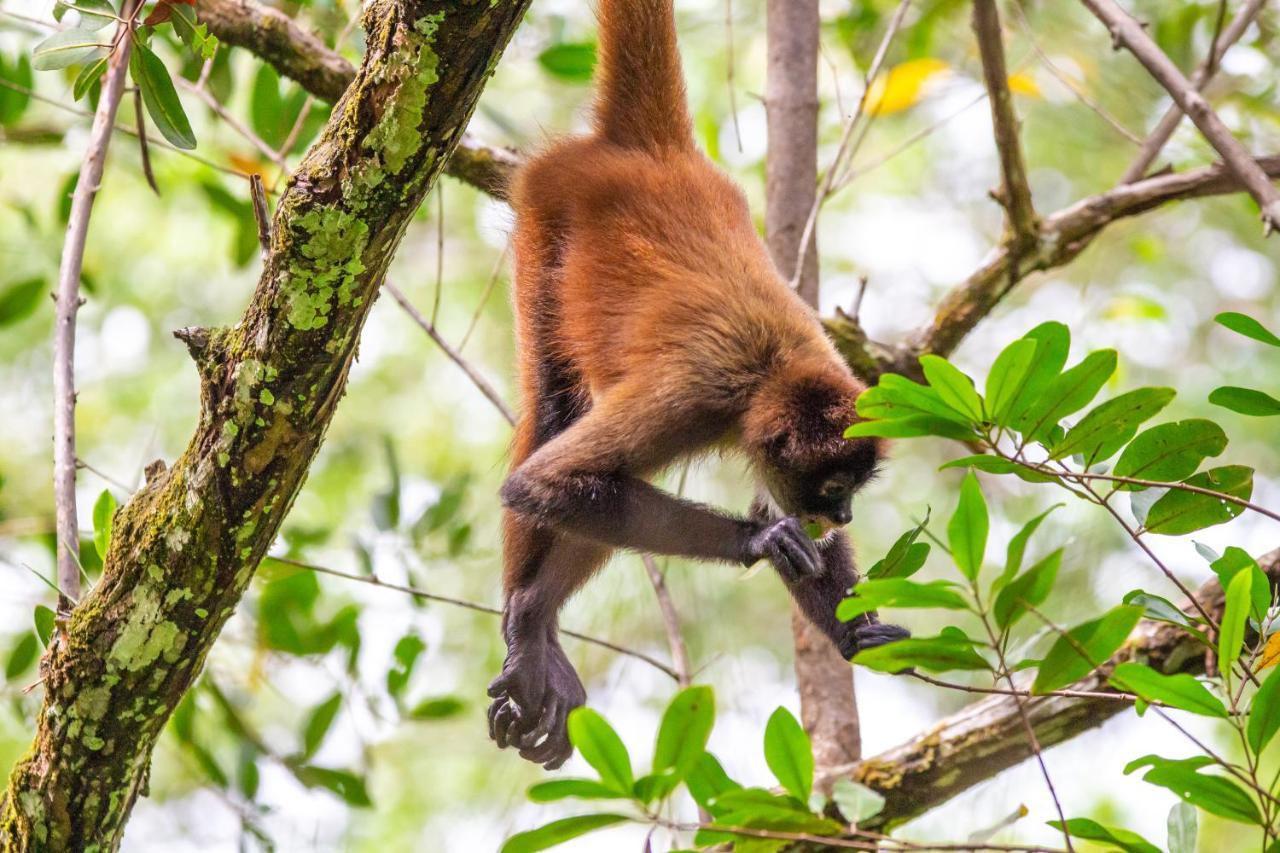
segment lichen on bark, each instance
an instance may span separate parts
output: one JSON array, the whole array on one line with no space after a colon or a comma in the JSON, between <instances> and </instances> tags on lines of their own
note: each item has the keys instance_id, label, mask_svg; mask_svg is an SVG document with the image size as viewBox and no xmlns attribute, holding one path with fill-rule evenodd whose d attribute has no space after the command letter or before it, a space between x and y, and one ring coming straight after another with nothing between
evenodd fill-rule
<instances>
[{"instance_id":1,"label":"lichen on bark","mask_svg":"<svg viewBox=\"0 0 1280 853\"><path fill-rule=\"evenodd\" d=\"M101 580L77 607L40 665L45 698L30 751L13 769L0 810L0 850L106 850L118 848L129 812L145 786L151 752L167 719L199 672L218 633L234 610L303 482L343 389L363 324L407 223L465 128L484 82L526 9L529 0L376 0L365 12L367 56L326 127L296 172L277 208L273 241L251 303L236 326L210 331L184 329L181 335L197 358L202 385L200 417L191 443L172 467L155 477L118 513Z\"/></svg>"}]
</instances>

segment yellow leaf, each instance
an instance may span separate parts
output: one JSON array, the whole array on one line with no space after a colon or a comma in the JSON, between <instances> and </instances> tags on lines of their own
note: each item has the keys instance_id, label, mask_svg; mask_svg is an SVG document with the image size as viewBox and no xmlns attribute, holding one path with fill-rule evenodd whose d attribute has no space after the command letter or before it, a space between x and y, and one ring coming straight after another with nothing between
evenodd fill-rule
<instances>
[{"instance_id":1,"label":"yellow leaf","mask_svg":"<svg viewBox=\"0 0 1280 853\"><path fill-rule=\"evenodd\" d=\"M1269 637L1262 652L1259 665L1257 670L1262 670L1280 663L1280 631L1277 631Z\"/></svg>"},{"instance_id":2,"label":"yellow leaf","mask_svg":"<svg viewBox=\"0 0 1280 853\"><path fill-rule=\"evenodd\" d=\"M1016 93L1034 97L1041 97L1041 90L1033 77L1025 73L1016 73L1008 76L1008 84L1010 91Z\"/></svg>"},{"instance_id":3,"label":"yellow leaf","mask_svg":"<svg viewBox=\"0 0 1280 853\"><path fill-rule=\"evenodd\" d=\"M915 105L925 95L929 81L950 70L948 64L936 58L923 58L908 61L894 67L874 80L868 90L866 100L866 113L873 115L881 115L902 111Z\"/></svg>"}]
</instances>

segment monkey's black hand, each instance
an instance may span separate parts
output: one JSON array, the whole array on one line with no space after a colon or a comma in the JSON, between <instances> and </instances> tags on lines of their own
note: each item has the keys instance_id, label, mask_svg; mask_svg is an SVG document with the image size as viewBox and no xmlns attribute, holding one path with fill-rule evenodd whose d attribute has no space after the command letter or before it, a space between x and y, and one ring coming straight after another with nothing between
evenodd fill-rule
<instances>
[{"instance_id":1,"label":"monkey's black hand","mask_svg":"<svg viewBox=\"0 0 1280 853\"><path fill-rule=\"evenodd\" d=\"M488 696L495 698L489 709L490 735L500 748L515 746L523 758L542 765L549 770L559 768L573 752L566 731L567 714L573 709L585 703L586 695L581 682L556 641L521 641L511 643L502 673L489 685Z\"/></svg>"},{"instance_id":2,"label":"monkey's black hand","mask_svg":"<svg viewBox=\"0 0 1280 853\"><path fill-rule=\"evenodd\" d=\"M822 564L816 545L804 530L797 518L788 517L776 521L760 523L753 533L749 534L744 544L742 561L747 567L766 557L789 584L821 574Z\"/></svg>"},{"instance_id":3,"label":"monkey's black hand","mask_svg":"<svg viewBox=\"0 0 1280 853\"><path fill-rule=\"evenodd\" d=\"M839 650L846 660L850 660L860 651L883 645L910 637L910 631L900 626L881 623L877 620L861 616L846 624L847 630L838 642Z\"/></svg>"}]
</instances>

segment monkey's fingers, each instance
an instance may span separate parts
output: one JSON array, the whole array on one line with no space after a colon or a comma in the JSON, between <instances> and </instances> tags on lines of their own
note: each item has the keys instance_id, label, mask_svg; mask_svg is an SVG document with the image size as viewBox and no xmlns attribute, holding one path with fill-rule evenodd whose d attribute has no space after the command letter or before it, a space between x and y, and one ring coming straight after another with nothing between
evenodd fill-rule
<instances>
[{"instance_id":1,"label":"monkey's fingers","mask_svg":"<svg viewBox=\"0 0 1280 853\"><path fill-rule=\"evenodd\" d=\"M881 623L869 623L855 628L855 634L859 651L910 638L910 631L900 626Z\"/></svg>"},{"instance_id":2,"label":"monkey's fingers","mask_svg":"<svg viewBox=\"0 0 1280 853\"><path fill-rule=\"evenodd\" d=\"M799 538L788 535L779 538L776 547L780 555L787 563L793 580L800 580L807 577L815 576L818 572L820 563L816 550L808 537L802 534Z\"/></svg>"},{"instance_id":3,"label":"monkey's fingers","mask_svg":"<svg viewBox=\"0 0 1280 853\"><path fill-rule=\"evenodd\" d=\"M501 706L495 714L492 726L493 737L499 748L504 748L513 743L512 730L521 717L520 709L511 699L502 700Z\"/></svg>"}]
</instances>

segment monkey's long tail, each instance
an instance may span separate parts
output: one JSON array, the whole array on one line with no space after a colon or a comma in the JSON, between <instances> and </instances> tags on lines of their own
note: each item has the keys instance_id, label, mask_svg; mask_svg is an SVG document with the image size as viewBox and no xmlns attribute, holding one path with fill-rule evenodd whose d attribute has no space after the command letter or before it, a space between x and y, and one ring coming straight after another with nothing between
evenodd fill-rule
<instances>
[{"instance_id":1,"label":"monkey's long tail","mask_svg":"<svg viewBox=\"0 0 1280 853\"><path fill-rule=\"evenodd\" d=\"M684 148L693 146L692 130L674 23L673 0L599 0L600 38L600 56L595 124L599 135L618 146L656 151L671 147Z\"/></svg>"}]
</instances>

